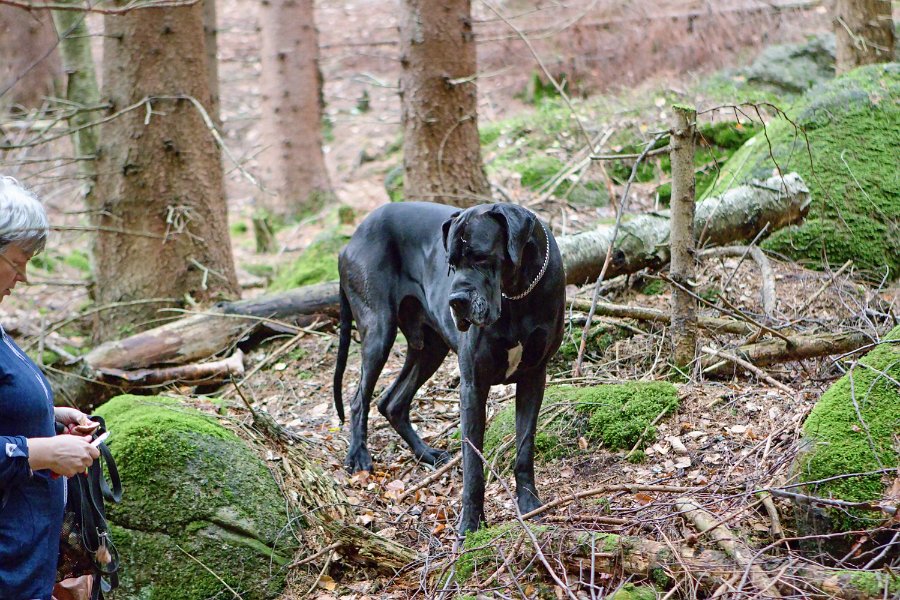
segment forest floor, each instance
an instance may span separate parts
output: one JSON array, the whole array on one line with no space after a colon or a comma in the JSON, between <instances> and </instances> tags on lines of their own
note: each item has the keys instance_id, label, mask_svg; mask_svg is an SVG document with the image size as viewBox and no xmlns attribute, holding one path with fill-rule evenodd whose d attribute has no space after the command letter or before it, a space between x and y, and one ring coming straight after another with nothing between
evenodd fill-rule
<instances>
[{"instance_id":1,"label":"forest floor","mask_svg":"<svg viewBox=\"0 0 900 600\"><path fill-rule=\"evenodd\" d=\"M640 489L649 485L679 486L758 548L774 542L772 518L751 496L754 490L790 482L789 468L801 441L801 423L823 391L847 369L845 360L824 359L775 365L766 371L791 389L791 395L742 371L732 378L713 380L698 376L678 386L681 408L658 424L656 437L647 441L644 462L629 462L625 452L585 446L577 455L537 466L537 485L545 502L606 484L635 484L634 490L605 494L548 511L542 524L564 524L586 530L637 535L678 545L692 536L672 509L673 494ZM441 592L440 573L457 550L455 531L462 471L453 467L437 481L401 501L400 497L431 471L418 463L376 409L371 412L369 443L376 469L371 473L348 475L342 467L348 434L334 416L331 381L337 346L333 330L311 332L294 348L245 383L244 392L256 407L264 408L281 423L315 443L316 458L334 477L356 508L356 522L420 552L429 560L393 577L328 561L332 568L298 567L283 598L343 599L432 597ZM328 166L339 200L362 215L389 200L382 182L387 171L398 164L399 115L394 4L370 0L318 3L327 112L332 125L327 144ZM774 260L777 301L773 323L795 322L795 330L808 333L860 330L881 335L885 326L866 317L869 306L896 305L897 291L855 280L847 273L837 276ZM219 11L223 121L228 145L251 171L258 140L259 92L258 34L251 0L226 0ZM757 35L723 54L705 49L687 65L676 63L603 90L618 106L645 105L644 111L611 111L607 125L646 134L659 127L669 102L646 102L648 98L684 93L706 71L745 60L769 40ZM610 323L618 338L602 347L589 348L585 370L574 378L571 358L557 358L551 365L547 382L579 385L657 379L666 373L667 336L662 326ZM279 253L256 255L252 235L233 226L248 223L254 208L254 190L231 165L226 165L235 257L246 298L264 292L256 267L263 263L274 269L291 261L324 229L327 212L278 231ZM36 284L3 303L3 324L26 335L74 315L88 302L82 271L63 260L53 273L36 272ZM460 443L453 436L458 420L458 368L452 355L416 396L412 417L420 435L431 445L457 452ZM504 597L562 597L565 592L528 558L515 560L486 586L497 566L445 591L452 597L464 594ZM697 280L700 289L720 291L748 315L762 315L759 272L752 260L705 259ZM521 48L520 62L495 72L480 89L480 117L489 122L532 110L519 96L536 67ZM608 284L607 301L668 309L669 293L651 273ZM557 201L533 207L557 228L586 229L614 215L610 207L583 207ZM569 568L567 584L581 598L598 598L630 581L628 576L593 574L586 564L581 573ZM514 501L496 478L488 484L486 512L490 523L515 521ZM59 220L78 219L62 199L77 192L75 183L41 185L41 191ZM405 349L398 340L379 382L378 390L390 383L402 365ZM492 416L512 398L513 386L496 386L491 392L487 413ZM359 376L358 346L353 344L344 382L346 399ZM655 207L651 185L635 186L633 212ZM813 18L803 25L784 25L778 39L790 40L823 25ZM275 339L248 354L248 368L269 358L282 341ZM55 252L66 256L84 240L76 234L65 234L55 244ZM702 346L733 347L738 340L703 335ZM692 597L694 578L678 576L679 597ZM788 529L792 510L788 502L774 501ZM577 343L582 329L571 323L564 343ZM526 555L512 540L505 540L506 553ZM512 181L502 182L520 198L528 193ZM590 289L569 288L570 297L590 297ZM369 111L358 110L364 90L369 96ZM825 290L808 307L804 301L825 285ZM565 576L563 564L551 555L553 567ZM673 75L684 68L697 69L690 75ZM624 64L617 73L639 71ZM298 559L319 549L303 548ZM65 343L89 343L70 336Z\"/></svg>"}]
</instances>

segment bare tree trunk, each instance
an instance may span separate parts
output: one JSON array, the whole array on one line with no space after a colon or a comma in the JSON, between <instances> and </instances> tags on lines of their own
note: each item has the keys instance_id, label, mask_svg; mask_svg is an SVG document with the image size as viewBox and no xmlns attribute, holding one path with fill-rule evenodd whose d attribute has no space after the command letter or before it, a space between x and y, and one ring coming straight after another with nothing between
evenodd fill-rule
<instances>
[{"instance_id":1,"label":"bare tree trunk","mask_svg":"<svg viewBox=\"0 0 900 600\"><path fill-rule=\"evenodd\" d=\"M259 158L270 193L261 197L261 204L280 217L295 218L315 211L335 199L326 167L322 144L321 76L318 65L318 32L315 25L313 0L269 0L261 3L260 22L262 30L262 139L265 147Z\"/></svg>"},{"instance_id":2,"label":"bare tree trunk","mask_svg":"<svg viewBox=\"0 0 900 600\"><path fill-rule=\"evenodd\" d=\"M16 104L28 109L40 107L45 97L55 93L61 70L61 64L56 48L57 39L49 15L43 10L30 11L15 7L0 5L0 108Z\"/></svg>"},{"instance_id":3,"label":"bare tree trunk","mask_svg":"<svg viewBox=\"0 0 900 600\"><path fill-rule=\"evenodd\" d=\"M108 304L151 298L171 299L171 306L181 306L189 298L202 302L239 295L228 232L220 151L203 117L210 103L201 3L180 7L136 10L120 15L105 15L104 60L104 87L115 111L138 106L101 126L96 198L103 208L93 221L100 227L93 247L97 303ZM124 331L145 326L158 305L129 303L106 313L94 332L101 339L119 338Z\"/></svg>"},{"instance_id":4,"label":"bare tree trunk","mask_svg":"<svg viewBox=\"0 0 900 600\"><path fill-rule=\"evenodd\" d=\"M477 119L477 90L476 85L477 57L472 25L470 0L453 0L446 2L429 2L425 0L403 0L400 19L401 63L402 70L400 85L404 139L404 195L406 199L426 200L466 207L490 201L490 187L482 165Z\"/></svg>"},{"instance_id":5,"label":"bare tree trunk","mask_svg":"<svg viewBox=\"0 0 900 600\"><path fill-rule=\"evenodd\" d=\"M91 38L85 22L85 13L78 11L53 11L52 16L60 42L59 49L63 62L63 67L66 77L66 98L72 106L82 108L68 119L69 128L77 131L71 135L76 157L96 157L98 145L98 127L81 128L96 119L96 107L101 106L101 97L96 76L95 66L91 50ZM83 180L85 197L89 200L96 178L96 164L94 160L82 160L78 162L79 173ZM62 0L63 3L75 3L75 0ZM88 210L98 208L90 205Z\"/></svg>"},{"instance_id":6,"label":"bare tree trunk","mask_svg":"<svg viewBox=\"0 0 900 600\"><path fill-rule=\"evenodd\" d=\"M685 368L693 362L696 354L697 322L696 299L687 291L692 289L695 275L694 240L695 186L694 169L694 145L696 110L689 107L675 106L672 126L670 151L672 172L671 219L670 249L671 253L670 275L673 281L684 287L672 286L672 321L671 325L672 361L677 368Z\"/></svg>"},{"instance_id":7,"label":"bare tree trunk","mask_svg":"<svg viewBox=\"0 0 900 600\"><path fill-rule=\"evenodd\" d=\"M205 46L207 61L207 68L208 84L210 92L210 105L208 109L210 116L217 127L221 127L219 78L217 43L218 26L217 21L216 0L203 0L203 22Z\"/></svg>"},{"instance_id":8,"label":"bare tree trunk","mask_svg":"<svg viewBox=\"0 0 900 600\"><path fill-rule=\"evenodd\" d=\"M890 0L835 0L833 24L836 38L836 70L839 75L861 65L893 61L894 55L895 36Z\"/></svg>"}]
</instances>

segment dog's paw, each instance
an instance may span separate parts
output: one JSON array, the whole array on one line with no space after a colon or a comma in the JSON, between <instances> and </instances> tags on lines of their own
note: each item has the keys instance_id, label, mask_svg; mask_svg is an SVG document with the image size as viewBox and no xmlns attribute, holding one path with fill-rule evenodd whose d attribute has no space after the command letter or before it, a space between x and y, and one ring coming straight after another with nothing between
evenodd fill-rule
<instances>
[{"instance_id":1,"label":"dog's paw","mask_svg":"<svg viewBox=\"0 0 900 600\"><path fill-rule=\"evenodd\" d=\"M477 531L481 526L487 524L483 510L469 509L464 508L459 525L458 532L460 537L464 537L469 532Z\"/></svg>"},{"instance_id":2,"label":"dog's paw","mask_svg":"<svg viewBox=\"0 0 900 600\"><path fill-rule=\"evenodd\" d=\"M371 472L373 469L373 465L371 457L368 451L365 447L361 447L350 451L347 455L344 462L345 469L352 474L361 471L367 471Z\"/></svg>"},{"instance_id":3,"label":"dog's paw","mask_svg":"<svg viewBox=\"0 0 900 600\"><path fill-rule=\"evenodd\" d=\"M423 463L439 467L449 462L452 457L450 453L446 451L430 448L427 451L417 458Z\"/></svg>"},{"instance_id":4,"label":"dog's paw","mask_svg":"<svg viewBox=\"0 0 900 600\"><path fill-rule=\"evenodd\" d=\"M543 504L535 493L527 492L526 493L520 494L518 500L518 507L521 514L524 515L541 507Z\"/></svg>"}]
</instances>

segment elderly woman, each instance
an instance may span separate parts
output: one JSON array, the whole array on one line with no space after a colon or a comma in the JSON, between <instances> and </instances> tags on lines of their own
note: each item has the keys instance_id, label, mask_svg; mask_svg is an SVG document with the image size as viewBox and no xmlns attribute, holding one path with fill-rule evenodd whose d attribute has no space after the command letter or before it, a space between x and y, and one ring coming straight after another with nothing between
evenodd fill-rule
<instances>
[{"instance_id":1,"label":"elderly woman","mask_svg":"<svg viewBox=\"0 0 900 600\"><path fill-rule=\"evenodd\" d=\"M0 597L4 600L51 600L55 579L64 507L65 480L52 475L70 477L85 470L100 453L90 445L90 422L84 413L72 408L54 406L50 384L38 368L0 326L0 475ZM27 263L33 255L43 249L48 231L47 217L41 204L12 178L0 176L0 301L12 292L17 283L26 281ZM71 426L81 435L55 435L54 421Z\"/></svg>"}]
</instances>

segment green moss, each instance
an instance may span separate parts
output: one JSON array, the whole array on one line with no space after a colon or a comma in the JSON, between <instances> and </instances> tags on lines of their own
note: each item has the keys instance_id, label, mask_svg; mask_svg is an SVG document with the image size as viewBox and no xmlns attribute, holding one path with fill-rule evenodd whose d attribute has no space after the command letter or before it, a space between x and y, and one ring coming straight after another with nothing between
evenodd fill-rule
<instances>
[{"instance_id":1,"label":"green moss","mask_svg":"<svg viewBox=\"0 0 900 600\"><path fill-rule=\"evenodd\" d=\"M644 444L655 438L656 431L655 426L650 425L661 413L670 414L679 406L678 394L672 384L665 382L635 382L615 385L603 385L587 388L556 388L576 398L576 409L588 417L587 438L592 441L601 441L609 450L630 449L646 429Z\"/></svg>"},{"instance_id":2,"label":"green moss","mask_svg":"<svg viewBox=\"0 0 900 600\"><path fill-rule=\"evenodd\" d=\"M465 583L477 572L493 571L500 566L501 560L496 550L497 546L501 544L511 544L518 536L522 527L517 523L505 523L490 527L485 527L466 535L462 553L456 561L456 582ZM529 524L529 528L537 537L546 531L548 527Z\"/></svg>"},{"instance_id":3,"label":"green moss","mask_svg":"<svg viewBox=\"0 0 900 600\"><path fill-rule=\"evenodd\" d=\"M612 594L609 596L610 600L656 600L657 596L655 588L648 586L640 586L630 583L626 583Z\"/></svg>"},{"instance_id":4,"label":"green moss","mask_svg":"<svg viewBox=\"0 0 900 600\"><path fill-rule=\"evenodd\" d=\"M231 224L230 231L232 235L242 235L248 233L249 229L248 225L245 221L241 220L242 221L237 221Z\"/></svg>"},{"instance_id":5,"label":"green moss","mask_svg":"<svg viewBox=\"0 0 900 600\"><path fill-rule=\"evenodd\" d=\"M666 292L667 287L664 281L660 279L647 279L640 289L640 293L647 295L660 295Z\"/></svg>"},{"instance_id":6,"label":"green moss","mask_svg":"<svg viewBox=\"0 0 900 600\"><path fill-rule=\"evenodd\" d=\"M278 272L269 287L269 291L283 291L306 285L338 280L337 255L349 240L349 236L340 233L336 230L329 230L321 235L308 246L294 262Z\"/></svg>"},{"instance_id":7,"label":"green moss","mask_svg":"<svg viewBox=\"0 0 900 600\"><path fill-rule=\"evenodd\" d=\"M468 581L476 571L485 569L492 564L494 569L500 565L499 556L494 547L502 540L509 542L515 538L515 527L511 524L507 523L491 527L485 527L473 532L469 532L466 536L462 553L456 561L456 580L461 583Z\"/></svg>"},{"instance_id":8,"label":"green moss","mask_svg":"<svg viewBox=\"0 0 900 600\"><path fill-rule=\"evenodd\" d=\"M90 273L91 270L90 259L86 252L79 250L73 250L72 252L65 256L64 261L67 265L75 268L85 273Z\"/></svg>"},{"instance_id":9,"label":"green moss","mask_svg":"<svg viewBox=\"0 0 900 600\"><path fill-rule=\"evenodd\" d=\"M900 450L893 447L893 437L900 428L900 389L896 384L900 376L900 326L886 337L886 341L863 357L852 371L833 384L815 405L803 427L804 434L812 443L812 449L801 457L800 481L814 481L844 474L896 467L900 462ZM846 478L808 486L811 495L854 502L879 500L884 492L884 485L879 475ZM870 526L882 520L883 514L858 511L845 512L836 510L829 513L837 528L847 530L861 526Z\"/></svg>"},{"instance_id":10,"label":"green moss","mask_svg":"<svg viewBox=\"0 0 900 600\"><path fill-rule=\"evenodd\" d=\"M626 328L607 325L601 325L591 330L586 343L586 355L590 358L597 358L618 340L627 339L633 335L632 331ZM557 356L567 361L573 361L577 356L581 341L581 329L568 332L559 350Z\"/></svg>"},{"instance_id":11,"label":"green moss","mask_svg":"<svg viewBox=\"0 0 900 600\"><path fill-rule=\"evenodd\" d=\"M558 158L544 154L536 154L527 158L523 161L517 164L517 170L521 176L521 184L525 187L532 189L536 189L548 182L553 177L563 169L564 165Z\"/></svg>"},{"instance_id":12,"label":"green moss","mask_svg":"<svg viewBox=\"0 0 900 600\"><path fill-rule=\"evenodd\" d=\"M399 202L404 200L404 169L402 165L398 165L387 172L384 182L384 186L389 198L393 202Z\"/></svg>"},{"instance_id":13,"label":"green moss","mask_svg":"<svg viewBox=\"0 0 900 600\"><path fill-rule=\"evenodd\" d=\"M51 256L46 251L44 253L38 254L32 257L29 262L29 266L34 269L44 270L48 273L52 273L56 271L58 266L58 258Z\"/></svg>"},{"instance_id":14,"label":"green moss","mask_svg":"<svg viewBox=\"0 0 900 600\"><path fill-rule=\"evenodd\" d=\"M95 411L105 418L111 436L108 442L125 488L121 505L106 504L108 517L115 526L113 536L123 558L123 586L116 598L140 598L181 599L210 597L226 589L216 577L187 556L188 552L235 588L246 591L245 598L272 598L283 585L283 575L277 566L285 564L294 551L295 541L287 528L288 518L283 497L267 466L232 432L219 425L215 419L174 398L130 396L118 396Z\"/></svg>"},{"instance_id":15,"label":"green moss","mask_svg":"<svg viewBox=\"0 0 900 600\"><path fill-rule=\"evenodd\" d=\"M873 571L855 571L839 571L834 574L837 578L845 574L850 574L850 584L868 596L873 598L882 597L887 586L887 594L892 595L900 593L900 578L888 573Z\"/></svg>"},{"instance_id":16,"label":"green moss","mask_svg":"<svg viewBox=\"0 0 900 600\"><path fill-rule=\"evenodd\" d=\"M900 95L900 64L892 63L860 68L812 89L788 111L791 120L804 130L809 142L784 118L774 120L764 132L749 140L726 164L716 184L708 188L704 195L715 195L734 185L770 176L777 163L783 172L797 171L809 187L813 201L809 215L803 224L775 232L764 244L765 248L818 267L827 259L830 264L841 264L850 258L873 278L882 278L888 268L892 278L900 274L900 171L896 167L896 149L900 134L900 104L892 100Z\"/></svg>"},{"instance_id":17,"label":"green moss","mask_svg":"<svg viewBox=\"0 0 900 600\"><path fill-rule=\"evenodd\" d=\"M678 407L679 401L675 387L666 382L636 382L632 383L579 388L568 386L552 386L546 391L535 442L536 460L547 461L571 455L578 451L577 439L583 436L591 443L601 443L610 450L630 449L646 429L642 446L654 441L656 430L650 424L660 413L671 414ZM492 457L515 435L515 407L511 404L494 416L485 434L484 448L487 456ZM504 449L504 454L498 465L506 468L512 461L515 449L510 445Z\"/></svg>"}]
</instances>

